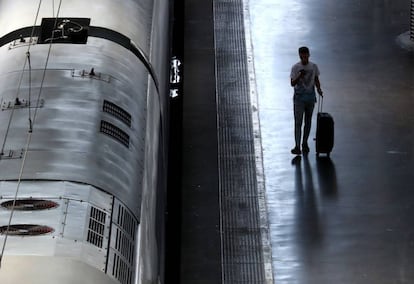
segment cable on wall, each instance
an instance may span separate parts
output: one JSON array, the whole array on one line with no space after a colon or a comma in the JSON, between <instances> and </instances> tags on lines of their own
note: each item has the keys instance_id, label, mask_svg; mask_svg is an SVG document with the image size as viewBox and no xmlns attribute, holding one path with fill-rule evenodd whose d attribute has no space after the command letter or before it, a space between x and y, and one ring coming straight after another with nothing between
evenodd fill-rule
<instances>
[{"instance_id":1,"label":"cable on wall","mask_svg":"<svg viewBox=\"0 0 414 284\"><path fill-rule=\"evenodd\" d=\"M30 121L30 127L27 136L26 145L24 149L24 152L18 178L17 185L13 201L13 204L9 219L4 241L3 242L0 258L0 269L1 269L3 257L7 242L10 227L12 219L14 214L16 201L18 196L19 191L22 177L27 156L28 149L30 145L32 136L33 129L35 122L37 114L37 110L39 106L39 102L42 91L46 73L47 68L50 56L53 40L50 40L49 46L40 86L35 110L33 117L33 120L29 119ZM30 60L30 49L31 41L30 42L28 51L26 54L26 59L24 64L24 68ZM60 0L55 20L54 26L56 27L57 22L62 2L62 0ZM36 16L35 24L36 23L40 9L42 0L40 0ZM20 89L22 79L20 79L19 85L19 89ZM16 98L18 97L19 90L17 91ZM4 148L4 144L3 143L2 153ZM53 39L54 32L53 30L52 37ZM10 127L10 119L8 128ZM33 37L33 32L31 38ZM24 69L23 70L22 73L24 73ZM31 77L29 76L29 77L31 81Z\"/></svg>"}]
</instances>

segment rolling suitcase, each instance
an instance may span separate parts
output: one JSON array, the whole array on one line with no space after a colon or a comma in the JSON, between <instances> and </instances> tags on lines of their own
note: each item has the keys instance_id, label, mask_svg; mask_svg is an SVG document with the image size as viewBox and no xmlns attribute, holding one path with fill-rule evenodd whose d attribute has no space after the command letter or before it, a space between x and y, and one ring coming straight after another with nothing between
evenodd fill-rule
<instances>
[{"instance_id":1,"label":"rolling suitcase","mask_svg":"<svg viewBox=\"0 0 414 284\"><path fill-rule=\"evenodd\" d=\"M319 158L319 153L324 153L329 157L334 145L334 121L332 116L328 113L322 112L323 98L324 97L320 97L318 104L317 122L316 129L316 153Z\"/></svg>"}]
</instances>

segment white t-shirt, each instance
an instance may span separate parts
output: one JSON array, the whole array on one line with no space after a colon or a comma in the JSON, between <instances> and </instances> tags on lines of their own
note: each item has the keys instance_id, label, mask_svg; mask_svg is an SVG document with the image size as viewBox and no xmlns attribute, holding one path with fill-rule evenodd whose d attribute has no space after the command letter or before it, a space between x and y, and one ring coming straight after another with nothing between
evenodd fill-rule
<instances>
[{"instance_id":1,"label":"white t-shirt","mask_svg":"<svg viewBox=\"0 0 414 284\"><path fill-rule=\"evenodd\" d=\"M300 62L299 62L292 66L290 78L293 79L297 78L299 76L300 70L304 70L305 72L304 76L302 77L294 87L295 94L300 95L311 96L315 96L315 77L320 75L318 66L314 63L309 61L308 64L304 65Z\"/></svg>"}]
</instances>

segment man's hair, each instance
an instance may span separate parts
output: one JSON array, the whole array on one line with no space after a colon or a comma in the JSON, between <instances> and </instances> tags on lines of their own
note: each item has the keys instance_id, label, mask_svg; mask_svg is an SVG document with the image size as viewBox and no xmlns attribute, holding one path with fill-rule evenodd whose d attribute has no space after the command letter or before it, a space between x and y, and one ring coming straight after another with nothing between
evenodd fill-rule
<instances>
[{"instance_id":1,"label":"man's hair","mask_svg":"<svg viewBox=\"0 0 414 284\"><path fill-rule=\"evenodd\" d=\"M310 52L309 53L309 48L305 46L303 46L298 49L299 54L304 53L305 53L309 54Z\"/></svg>"}]
</instances>

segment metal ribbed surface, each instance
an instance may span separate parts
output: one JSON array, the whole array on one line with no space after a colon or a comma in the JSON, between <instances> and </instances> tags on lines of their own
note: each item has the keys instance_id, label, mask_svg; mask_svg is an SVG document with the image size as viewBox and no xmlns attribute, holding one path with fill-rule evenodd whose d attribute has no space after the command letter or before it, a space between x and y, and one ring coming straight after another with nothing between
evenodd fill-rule
<instances>
[{"instance_id":1,"label":"metal ribbed surface","mask_svg":"<svg viewBox=\"0 0 414 284\"><path fill-rule=\"evenodd\" d=\"M223 265L223 283L266 283L263 259L258 194L256 172L252 115L249 91L249 82L245 41L243 11L243 0L216 0L214 4L214 21L216 53L218 128L220 194L221 204L222 257Z\"/></svg>"},{"instance_id":2,"label":"metal ribbed surface","mask_svg":"<svg viewBox=\"0 0 414 284\"><path fill-rule=\"evenodd\" d=\"M411 15L410 20L410 38L413 42L414 40L414 0L411 0L411 4L410 15Z\"/></svg>"}]
</instances>

